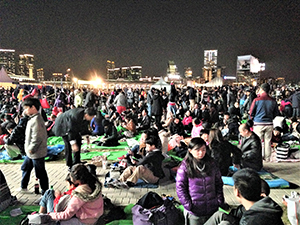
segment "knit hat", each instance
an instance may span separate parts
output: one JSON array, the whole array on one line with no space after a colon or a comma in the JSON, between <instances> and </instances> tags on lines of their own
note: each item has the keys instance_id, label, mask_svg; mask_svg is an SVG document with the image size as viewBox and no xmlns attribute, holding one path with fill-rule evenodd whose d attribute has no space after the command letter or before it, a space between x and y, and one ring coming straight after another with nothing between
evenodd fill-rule
<instances>
[{"instance_id":1,"label":"knit hat","mask_svg":"<svg viewBox=\"0 0 300 225\"><path fill-rule=\"evenodd\" d=\"M267 83L263 83L260 87L264 92L268 93L270 90L270 85Z\"/></svg>"}]
</instances>

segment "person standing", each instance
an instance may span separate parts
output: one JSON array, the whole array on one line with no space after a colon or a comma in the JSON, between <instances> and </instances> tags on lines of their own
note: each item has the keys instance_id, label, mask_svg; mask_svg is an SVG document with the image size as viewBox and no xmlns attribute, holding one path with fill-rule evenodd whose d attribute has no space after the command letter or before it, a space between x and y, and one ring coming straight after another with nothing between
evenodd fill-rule
<instances>
[{"instance_id":1,"label":"person standing","mask_svg":"<svg viewBox=\"0 0 300 225\"><path fill-rule=\"evenodd\" d=\"M189 90L189 98L190 106L190 110L194 110L193 109L195 105L196 92L194 88L192 87L190 87Z\"/></svg>"},{"instance_id":2,"label":"person standing","mask_svg":"<svg viewBox=\"0 0 300 225\"><path fill-rule=\"evenodd\" d=\"M267 82L261 85L258 93L258 97L254 99L251 105L250 109L250 113L249 113L251 118L254 122L254 131L264 143L264 147L262 149L262 156L266 161L270 161L271 153L271 142L273 126L273 120L276 116L280 115L276 100L272 98L268 95L270 90L270 86Z\"/></svg>"},{"instance_id":3,"label":"person standing","mask_svg":"<svg viewBox=\"0 0 300 225\"><path fill-rule=\"evenodd\" d=\"M195 225L198 224L204 224L208 218L218 210L219 206L223 206L224 202L223 188L223 184L220 171L214 161L206 152L206 143L202 138L198 137L191 139L191 140L188 146L188 151L177 172L176 181L176 188L178 197L184 208L185 224Z\"/></svg>"},{"instance_id":4,"label":"person standing","mask_svg":"<svg viewBox=\"0 0 300 225\"><path fill-rule=\"evenodd\" d=\"M24 113L29 116L25 132L25 146L24 144L26 155L24 161L21 167L22 173L21 188L20 192L28 192L27 188L30 178L30 173L34 167L36 176L39 180L43 195L48 188L49 184L48 177L45 167L45 158L47 154L47 133L43 118L39 112L41 106L39 100L34 98L27 98L23 103Z\"/></svg>"},{"instance_id":5,"label":"person standing","mask_svg":"<svg viewBox=\"0 0 300 225\"><path fill-rule=\"evenodd\" d=\"M75 108L67 111L62 114L57 118L54 126L53 131L56 136L61 136L65 144L65 154L66 164L70 170L72 166L76 164L81 163L80 158L81 143L82 139L81 135L88 132L88 123L85 121L91 121L94 116L96 115L96 111L92 108L82 109L84 108ZM73 153L73 160L72 157L72 151ZM89 138L88 143L89 145Z\"/></svg>"},{"instance_id":6,"label":"person standing","mask_svg":"<svg viewBox=\"0 0 300 225\"><path fill-rule=\"evenodd\" d=\"M123 89L118 89L118 94L114 100L114 105L116 106L117 110L117 112L121 115L122 112L125 111L126 111L127 103L127 99L122 90Z\"/></svg>"}]
</instances>

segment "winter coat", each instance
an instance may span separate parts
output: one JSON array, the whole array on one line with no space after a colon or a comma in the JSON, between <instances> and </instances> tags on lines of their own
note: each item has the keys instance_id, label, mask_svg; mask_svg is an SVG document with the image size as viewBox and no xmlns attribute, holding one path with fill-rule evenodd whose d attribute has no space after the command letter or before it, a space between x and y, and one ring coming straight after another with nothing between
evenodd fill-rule
<instances>
[{"instance_id":1,"label":"winter coat","mask_svg":"<svg viewBox=\"0 0 300 225\"><path fill-rule=\"evenodd\" d=\"M151 152L146 154L146 155L136 166L143 165L152 171L154 176L159 178L163 178L164 177L164 173L162 167L162 161L164 160L164 156L162 154L161 150L156 149L158 150L154 150Z\"/></svg>"},{"instance_id":2,"label":"winter coat","mask_svg":"<svg viewBox=\"0 0 300 225\"><path fill-rule=\"evenodd\" d=\"M254 203L255 204L250 207L250 209L244 212L239 224L242 225L247 225L266 224L279 225L283 225L283 223L281 219L283 212L280 206L274 201L269 197L265 197L260 200Z\"/></svg>"},{"instance_id":3,"label":"winter coat","mask_svg":"<svg viewBox=\"0 0 300 225\"><path fill-rule=\"evenodd\" d=\"M181 121L177 124L173 121L170 125L170 131L172 135L176 134L180 135L183 135L184 133L184 127Z\"/></svg>"},{"instance_id":4,"label":"winter coat","mask_svg":"<svg viewBox=\"0 0 300 225\"><path fill-rule=\"evenodd\" d=\"M29 117L26 127L25 134L25 151L27 156L31 159L39 159L47 156L47 133L43 118L42 117L39 113L38 113Z\"/></svg>"},{"instance_id":5,"label":"winter coat","mask_svg":"<svg viewBox=\"0 0 300 225\"><path fill-rule=\"evenodd\" d=\"M163 113L163 102L162 98L159 94L155 94L152 98L151 102L152 104L151 110L151 114L155 116L161 116Z\"/></svg>"},{"instance_id":6,"label":"winter coat","mask_svg":"<svg viewBox=\"0 0 300 225\"><path fill-rule=\"evenodd\" d=\"M211 175L203 177L200 175L194 178L189 178L187 175L186 161L183 160L177 172L176 181L176 188L178 197L184 208L192 214L199 217L202 216L207 216L211 215L219 209L217 208L224 203L223 184L221 174L214 161L207 163L210 167Z\"/></svg>"},{"instance_id":7,"label":"winter coat","mask_svg":"<svg viewBox=\"0 0 300 225\"><path fill-rule=\"evenodd\" d=\"M84 107L93 107L96 101L96 96L94 92L93 91L89 91L91 92L87 93L84 104Z\"/></svg>"},{"instance_id":8,"label":"winter coat","mask_svg":"<svg viewBox=\"0 0 300 225\"><path fill-rule=\"evenodd\" d=\"M28 121L28 117L22 117L19 122L17 126L14 128L12 132L9 136L5 141L6 144L11 145L16 144L16 146L18 146L22 155L25 155L25 151L24 147L25 141L25 134L26 126Z\"/></svg>"},{"instance_id":9,"label":"winter coat","mask_svg":"<svg viewBox=\"0 0 300 225\"><path fill-rule=\"evenodd\" d=\"M127 107L127 99L123 93L119 93L114 100L114 103L116 107L119 106Z\"/></svg>"},{"instance_id":10,"label":"winter coat","mask_svg":"<svg viewBox=\"0 0 300 225\"><path fill-rule=\"evenodd\" d=\"M265 93L262 93L261 95L253 100L250 110L250 115L252 119L253 117L254 124L261 125L272 125L273 120L276 116L280 115L277 103L275 100Z\"/></svg>"},{"instance_id":11,"label":"winter coat","mask_svg":"<svg viewBox=\"0 0 300 225\"><path fill-rule=\"evenodd\" d=\"M242 158L241 162L242 168L251 168L257 171L259 171L263 168L262 156L261 152L262 152L261 140L260 139L253 131L251 135L249 138L242 138L241 143Z\"/></svg>"},{"instance_id":12,"label":"winter coat","mask_svg":"<svg viewBox=\"0 0 300 225\"><path fill-rule=\"evenodd\" d=\"M240 164L242 154L240 149L239 149L227 141L220 142L216 141L212 141L210 145L211 155L212 158L214 158L219 168L222 175L223 176L228 176L228 171L230 165L231 167L233 163L236 164Z\"/></svg>"},{"instance_id":13,"label":"winter coat","mask_svg":"<svg viewBox=\"0 0 300 225\"><path fill-rule=\"evenodd\" d=\"M83 102L83 96L81 92L80 92L75 95L74 104L76 108L77 106L77 108L82 106Z\"/></svg>"},{"instance_id":14,"label":"winter coat","mask_svg":"<svg viewBox=\"0 0 300 225\"><path fill-rule=\"evenodd\" d=\"M94 224L103 213L104 208L102 195L101 192L101 187L100 183L96 183L96 188L93 192L87 184L80 185L72 192L72 196L69 203L67 207L63 212L51 213L49 214L52 219L57 221L58 220L68 220L75 216L84 224Z\"/></svg>"},{"instance_id":15,"label":"winter coat","mask_svg":"<svg viewBox=\"0 0 300 225\"><path fill-rule=\"evenodd\" d=\"M196 98L196 94L195 89L191 87L189 90L189 100L192 100Z\"/></svg>"}]
</instances>

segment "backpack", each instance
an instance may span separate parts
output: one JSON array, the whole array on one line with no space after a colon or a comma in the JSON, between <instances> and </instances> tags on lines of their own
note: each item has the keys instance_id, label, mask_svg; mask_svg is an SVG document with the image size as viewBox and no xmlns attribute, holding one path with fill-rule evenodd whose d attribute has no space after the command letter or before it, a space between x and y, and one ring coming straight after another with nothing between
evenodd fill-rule
<instances>
[{"instance_id":1,"label":"backpack","mask_svg":"<svg viewBox=\"0 0 300 225\"><path fill-rule=\"evenodd\" d=\"M10 190L8 186L5 178L1 170L0 171L0 212L6 209L10 204L13 198L12 198Z\"/></svg>"},{"instance_id":2,"label":"backpack","mask_svg":"<svg viewBox=\"0 0 300 225\"><path fill-rule=\"evenodd\" d=\"M170 198L163 199L156 193L152 192L148 192L148 193L144 195L132 209L133 219L133 224L136 225L175 225L173 224L179 225L184 224L184 219L182 211L175 206L175 202L169 199ZM146 208L139 204L144 204L144 202L147 207L151 208Z\"/></svg>"}]
</instances>

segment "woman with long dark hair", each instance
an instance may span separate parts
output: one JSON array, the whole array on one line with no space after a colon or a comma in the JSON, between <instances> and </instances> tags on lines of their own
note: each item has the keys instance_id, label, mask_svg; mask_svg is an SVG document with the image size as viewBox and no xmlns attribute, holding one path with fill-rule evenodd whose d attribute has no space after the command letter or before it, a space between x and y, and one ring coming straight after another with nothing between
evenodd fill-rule
<instances>
[{"instance_id":1,"label":"woman with long dark hair","mask_svg":"<svg viewBox=\"0 0 300 225\"><path fill-rule=\"evenodd\" d=\"M176 181L176 188L178 197L184 208L185 224L204 224L207 219L215 212L218 210L218 207L224 205L223 184L220 171L211 157L206 152L206 142L201 138L197 137L190 140L188 147L188 151L177 172Z\"/></svg>"}]
</instances>

